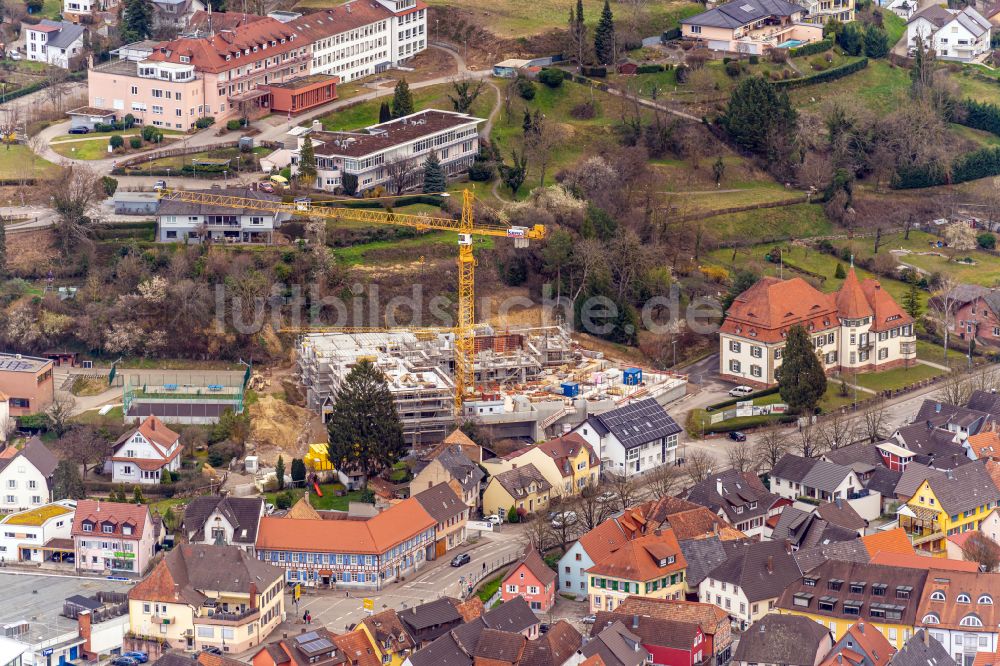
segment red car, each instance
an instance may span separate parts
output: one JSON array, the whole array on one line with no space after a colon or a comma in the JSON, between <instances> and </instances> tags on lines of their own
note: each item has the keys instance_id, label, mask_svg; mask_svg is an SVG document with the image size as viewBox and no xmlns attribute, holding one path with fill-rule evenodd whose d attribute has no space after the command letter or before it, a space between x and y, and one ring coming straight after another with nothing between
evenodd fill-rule
<instances>
[{"instance_id":1,"label":"red car","mask_svg":"<svg viewBox=\"0 0 1000 666\"><path fill-rule=\"evenodd\" d=\"M258 189L266 193L274 193L275 191L274 185L269 182L264 181L266 182L262 182L258 185Z\"/></svg>"}]
</instances>

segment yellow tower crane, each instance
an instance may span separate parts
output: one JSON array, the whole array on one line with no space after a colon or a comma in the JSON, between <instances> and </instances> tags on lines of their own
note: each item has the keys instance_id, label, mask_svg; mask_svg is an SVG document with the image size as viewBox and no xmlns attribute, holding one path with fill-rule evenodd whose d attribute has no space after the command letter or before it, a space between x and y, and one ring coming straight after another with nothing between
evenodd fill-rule
<instances>
[{"instance_id":1,"label":"yellow tower crane","mask_svg":"<svg viewBox=\"0 0 1000 666\"><path fill-rule=\"evenodd\" d=\"M542 240L547 232L543 224L530 227L514 226L497 223L476 223L473 214L474 195L468 190L464 190L461 218L457 219L430 216L425 214L404 214L366 209L320 206L308 199L302 198L290 203L272 200L216 194L210 191L194 191L163 189L159 193L160 199L180 201L240 209L259 210L325 219L344 220L374 224L410 227L419 230L439 230L458 232L458 290L457 323L452 330L455 336L455 409L461 408L462 401L474 392L475 259L473 253L473 235L514 238L515 247L527 247L529 240ZM306 333L315 332L361 332L387 329L305 327L282 329L282 332Z\"/></svg>"}]
</instances>

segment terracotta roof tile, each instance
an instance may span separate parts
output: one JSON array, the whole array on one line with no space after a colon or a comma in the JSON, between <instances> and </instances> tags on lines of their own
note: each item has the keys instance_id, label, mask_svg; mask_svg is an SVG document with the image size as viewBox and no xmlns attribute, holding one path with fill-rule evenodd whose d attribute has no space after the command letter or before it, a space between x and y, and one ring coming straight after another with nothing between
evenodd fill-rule
<instances>
[{"instance_id":1,"label":"terracotta roof tile","mask_svg":"<svg viewBox=\"0 0 1000 666\"><path fill-rule=\"evenodd\" d=\"M307 39L299 37L292 27L270 18L263 19L239 26L231 30L217 32L214 36L197 38L183 37L157 44L147 60L155 62L170 62L180 64L193 64L198 71L220 72L251 64L299 48L306 48L309 43ZM187 58L188 62L182 62L181 58Z\"/></svg>"},{"instance_id":2,"label":"terracotta roof tile","mask_svg":"<svg viewBox=\"0 0 1000 666\"><path fill-rule=\"evenodd\" d=\"M861 287L874 313L874 318L870 331L877 332L888 330L904 325L913 323L913 318L903 310L887 291L883 289L879 281L872 278L868 278L862 282Z\"/></svg>"},{"instance_id":3,"label":"terracotta roof tile","mask_svg":"<svg viewBox=\"0 0 1000 666\"><path fill-rule=\"evenodd\" d=\"M871 563L901 568L963 572L978 572L978 564L975 562L914 554L901 554L882 551L872 556Z\"/></svg>"},{"instance_id":4,"label":"terracotta roof tile","mask_svg":"<svg viewBox=\"0 0 1000 666\"><path fill-rule=\"evenodd\" d=\"M679 544L672 530L666 529L657 534L650 534L627 542L588 570L590 574L603 575L635 581L647 581L662 577L667 574L684 570L687 565ZM658 561L665 561L670 556L674 557L673 563L659 566Z\"/></svg>"},{"instance_id":5,"label":"terracotta roof tile","mask_svg":"<svg viewBox=\"0 0 1000 666\"><path fill-rule=\"evenodd\" d=\"M911 543L905 532L902 528L897 528L883 532L880 532L860 538L869 554L872 557L881 552L907 555L914 554L915 552Z\"/></svg>"},{"instance_id":6,"label":"terracotta roof tile","mask_svg":"<svg viewBox=\"0 0 1000 666\"><path fill-rule=\"evenodd\" d=\"M360 629L343 635L333 637L334 644L342 651L347 660L347 666L381 666L381 661L374 651L365 634Z\"/></svg>"},{"instance_id":7,"label":"terracotta roof tile","mask_svg":"<svg viewBox=\"0 0 1000 666\"><path fill-rule=\"evenodd\" d=\"M796 323L821 330L837 326L836 307L831 297L814 288L801 278L795 278L783 281L772 277L764 277L736 298L727 312L720 331L758 339L764 342L780 342L783 338L783 332Z\"/></svg>"},{"instance_id":8,"label":"terracotta roof tile","mask_svg":"<svg viewBox=\"0 0 1000 666\"><path fill-rule=\"evenodd\" d=\"M874 625L858 622L848 628L846 634L855 645L857 650L843 649L845 659L849 659L856 664L865 664L869 666L884 666L889 663L891 656L897 651ZM834 666L840 663L837 659L837 654L841 651L833 651L820 666ZM861 657L867 657L867 663L861 659L855 660L854 655ZM848 652L852 653L849 657Z\"/></svg>"},{"instance_id":9,"label":"terracotta roof tile","mask_svg":"<svg viewBox=\"0 0 1000 666\"><path fill-rule=\"evenodd\" d=\"M144 530L151 522L150 513L146 505L105 502L85 499L78 501L72 531L73 536L94 536L103 535L107 537L140 541ZM113 532L104 534L101 525L109 521L113 523ZM122 528L124 524L129 524L133 527L131 535L123 535ZM83 521L88 521L94 525L93 531L83 531Z\"/></svg>"},{"instance_id":10,"label":"terracotta roof tile","mask_svg":"<svg viewBox=\"0 0 1000 666\"><path fill-rule=\"evenodd\" d=\"M969 437L966 440L977 458L989 458L1000 459L1000 432L990 431L984 431Z\"/></svg>"},{"instance_id":11,"label":"terracotta roof tile","mask_svg":"<svg viewBox=\"0 0 1000 666\"><path fill-rule=\"evenodd\" d=\"M863 291L853 266L849 270L845 279L835 298L835 303L841 318L856 319L873 316L874 312Z\"/></svg>"},{"instance_id":12,"label":"terracotta roof tile","mask_svg":"<svg viewBox=\"0 0 1000 666\"><path fill-rule=\"evenodd\" d=\"M946 577L932 574L927 579L919 604L917 618L924 618L931 613L938 619L935 628L953 629L957 630L961 628L961 620L971 614L976 615L985 627L996 627L1000 622L1000 574L950 571ZM935 601L931 598L937 591L945 596L945 601ZM958 603L959 594L969 595L969 602ZM978 603L982 600L990 603Z\"/></svg>"},{"instance_id":13,"label":"terracotta roof tile","mask_svg":"<svg viewBox=\"0 0 1000 666\"><path fill-rule=\"evenodd\" d=\"M543 586L547 586L551 583L555 582L557 575L545 562L534 547L529 547L526 553L519 561L514 564L508 577L513 574L523 564Z\"/></svg>"},{"instance_id":14,"label":"terracotta roof tile","mask_svg":"<svg viewBox=\"0 0 1000 666\"><path fill-rule=\"evenodd\" d=\"M596 563L601 562L613 551L626 542L627 538L616 520L612 518L603 522L579 538L579 542L590 557Z\"/></svg>"}]
</instances>

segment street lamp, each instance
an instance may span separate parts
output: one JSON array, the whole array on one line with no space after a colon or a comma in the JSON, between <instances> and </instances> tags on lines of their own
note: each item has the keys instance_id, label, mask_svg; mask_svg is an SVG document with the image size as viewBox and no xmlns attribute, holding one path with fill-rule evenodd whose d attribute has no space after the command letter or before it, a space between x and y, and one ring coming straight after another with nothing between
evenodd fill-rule
<instances>
[{"instance_id":1,"label":"street lamp","mask_svg":"<svg viewBox=\"0 0 1000 666\"><path fill-rule=\"evenodd\" d=\"M673 366L675 369L677 365L677 361L676 348L677 341L675 338L673 341L672 339L673 355Z\"/></svg>"}]
</instances>

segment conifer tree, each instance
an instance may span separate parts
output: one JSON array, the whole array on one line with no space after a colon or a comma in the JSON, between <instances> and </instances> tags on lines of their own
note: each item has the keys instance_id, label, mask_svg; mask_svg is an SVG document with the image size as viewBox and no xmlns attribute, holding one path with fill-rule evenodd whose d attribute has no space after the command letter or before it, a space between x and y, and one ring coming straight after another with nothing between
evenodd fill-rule
<instances>
[{"instance_id":1,"label":"conifer tree","mask_svg":"<svg viewBox=\"0 0 1000 666\"><path fill-rule=\"evenodd\" d=\"M827 389L827 379L810 337L801 325L796 325L789 328L782 357L782 364L776 371L781 398L788 404L789 410L793 413L811 413Z\"/></svg>"},{"instance_id":2,"label":"conifer tree","mask_svg":"<svg viewBox=\"0 0 1000 666\"><path fill-rule=\"evenodd\" d=\"M608 0L605 0L604 6L595 33L595 53L598 63L602 65L609 65L614 63L615 57L615 31L613 15Z\"/></svg>"},{"instance_id":3,"label":"conifer tree","mask_svg":"<svg viewBox=\"0 0 1000 666\"><path fill-rule=\"evenodd\" d=\"M435 151L431 151L423 165L423 193L437 193L444 192L446 188L446 178L439 159Z\"/></svg>"},{"instance_id":4,"label":"conifer tree","mask_svg":"<svg viewBox=\"0 0 1000 666\"><path fill-rule=\"evenodd\" d=\"M414 113L414 104L411 91L406 80L402 78L395 87L391 108L392 118L399 118Z\"/></svg>"}]
</instances>

